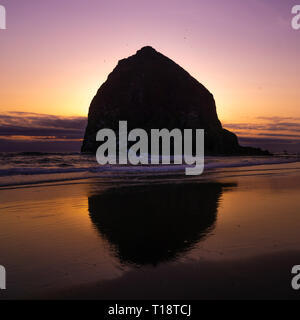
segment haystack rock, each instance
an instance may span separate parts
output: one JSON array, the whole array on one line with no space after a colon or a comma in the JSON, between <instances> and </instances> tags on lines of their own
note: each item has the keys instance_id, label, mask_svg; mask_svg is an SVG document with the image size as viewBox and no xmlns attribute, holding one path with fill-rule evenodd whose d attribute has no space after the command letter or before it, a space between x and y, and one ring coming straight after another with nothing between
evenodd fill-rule
<instances>
[{"instance_id":1,"label":"haystack rock","mask_svg":"<svg viewBox=\"0 0 300 320\"><path fill-rule=\"evenodd\" d=\"M119 61L118 64L108 77L107 81L102 85L93 99L90 106L86 131L81 151L95 153L100 143L95 140L98 130L105 128L113 129L117 134L120 120L128 120L128 130L136 128L142 128L149 132L153 129L159 129L166 128L170 130L175 128L184 129L205 129L205 153L213 155L255 154L260 155L268 153L256 148L241 147L235 134L223 128L217 116L216 107L213 95L201 84L186 71L170 59L149 46L141 48L135 55Z\"/></svg>"}]
</instances>

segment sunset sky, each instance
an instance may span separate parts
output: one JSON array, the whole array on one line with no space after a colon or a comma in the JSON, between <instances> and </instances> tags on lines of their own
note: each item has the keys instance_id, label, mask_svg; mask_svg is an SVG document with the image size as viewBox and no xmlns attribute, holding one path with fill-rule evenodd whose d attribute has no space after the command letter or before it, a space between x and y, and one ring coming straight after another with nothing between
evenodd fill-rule
<instances>
[{"instance_id":1,"label":"sunset sky","mask_svg":"<svg viewBox=\"0 0 300 320\"><path fill-rule=\"evenodd\" d=\"M237 133L245 144L264 146L279 151L286 149L300 152L300 31L291 29L292 5L300 4L300 0L209 0L117 0L53 0L49 1L33 0L0 0L0 4L5 6L7 13L7 30L0 30L0 129L1 151L13 151L13 141L44 140L62 141L69 140L77 146L85 126L85 119L91 99L120 59L130 56L143 46L150 45L179 64L212 92L215 98L219 117L225 127ZM78 124L72 129L72 123Z\"/></svg>"}]
</instances>

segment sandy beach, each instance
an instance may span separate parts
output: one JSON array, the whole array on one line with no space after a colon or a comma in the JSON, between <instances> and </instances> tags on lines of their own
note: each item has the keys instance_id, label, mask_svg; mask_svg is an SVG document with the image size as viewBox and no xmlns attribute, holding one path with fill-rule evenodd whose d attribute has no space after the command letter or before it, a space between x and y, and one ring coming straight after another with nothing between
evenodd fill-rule
<instances>
[{"instance_id":1,"label":"sandy beach","mask_svg":"<svg viewBox=\"0 0 300 320\"><path fill-rule=\"evenodd\" d=\"M299 245L300 213L299 193L300 189L300 163L294 163L216 169L210 170L200 177L190 178L177 174L129 174L112 178L102 177L31 185L2 187L1 192L0 219L0 238L1 263L7 270L7 290L1 294L1 299L189 299L299 299L300 294L291 287L292 267L300 263Z\"/></svg>"}]
</instances>

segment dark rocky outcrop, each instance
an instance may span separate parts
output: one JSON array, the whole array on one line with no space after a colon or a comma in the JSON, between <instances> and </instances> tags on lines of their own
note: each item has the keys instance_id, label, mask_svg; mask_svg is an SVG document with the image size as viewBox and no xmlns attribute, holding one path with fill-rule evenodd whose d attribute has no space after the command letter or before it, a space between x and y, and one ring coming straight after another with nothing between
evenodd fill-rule
<instances>
[{"instance_id":1,"label":"dark rocky outcrop","mask_svg":"<svg viewBox=\"0 0 300 320\"><path fill-rule=\"evenodd\" d=\"M246 147L241 147L235 134L223 128L217 116L215 102L212 94L201 84L187 72L174 62L151 47L144 47L134 55L120 61L107 80L100 88L93 99L89 110L88 121L81 152L95 152L100 143L96 141L96 134L99 129L110 128L117 132L120 120L128 120L128 130L135 128L142 128L146 130L166 128L170 130L175 128L184 129L205 129L205 154L223 154L227 155L238 154L269 154L256 148Z\"/></svg>"}]
</instances>

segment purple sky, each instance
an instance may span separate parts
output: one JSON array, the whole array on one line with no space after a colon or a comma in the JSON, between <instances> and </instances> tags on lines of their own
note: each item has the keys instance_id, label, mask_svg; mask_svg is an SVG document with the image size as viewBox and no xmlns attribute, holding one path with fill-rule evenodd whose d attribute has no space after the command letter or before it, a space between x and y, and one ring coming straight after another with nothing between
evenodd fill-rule
<instances>
[{"instance_id":1,"label":"purple sky","mask_svg":"<svg viewBox=\"0 0 300 320\"><path fill-rule=\"evenodd\" d=\"M116 64L118 60L133 54L144 45L150 45L178 63L212 92L216 99L218 114L222 122L231 125L250 123L254 124L267 125L266 117L282 117L300 118L300 92L299 88L300 68L299 54L300 50L300 30L296 31L291 28L291 8L300 1L286 0L199 0L195 1L171 0L112 0L108 1L94 0L53 0L49 1L33 0L20 1L16 0L0 0L0 4L5 6L7 11L7 30L0 30L1 55L0 62L0 114L14 111L31 112L67 116L86 116L91 99Z\"/></svg>"}]
</instances>

